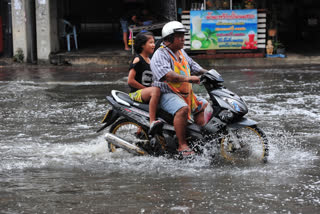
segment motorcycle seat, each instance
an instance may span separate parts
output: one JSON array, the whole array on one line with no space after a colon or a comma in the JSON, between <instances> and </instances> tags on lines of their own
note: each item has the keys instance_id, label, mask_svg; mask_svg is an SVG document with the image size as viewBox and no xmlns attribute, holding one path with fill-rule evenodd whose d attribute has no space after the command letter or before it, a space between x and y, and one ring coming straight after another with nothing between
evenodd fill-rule
<instances>
[{"instance_id":1,"label":"motorcycle seat","mask_svg":"<svg viewBox=\"0 0 320 214\"><path fill-rule=\"evenodd\" d=\"M140 103L132 100L128 94L124 93L117 93L117 96L121 99L127 102L132 106L136 107L145 111L149 112L149 105L144 103Z\"/></svg>"},{"instance_id":2,"label":"motorcycle seat","mask_svg":"<svg viewBox=\"0 0 320 214\"><path fill-rule=\"evenodd\" d=\"M149 112L149 104L144 103L140 103L132 100L128 94L123 92L114 90L115 91L115 95L122 100L126 102L132 106L138 108L147 112ZM167 123L172 124L173 122L173 116L167 112L161 109L160 106L161 105L158 105L157 110L157 116L160 117L166 121Z\"/></svg>"}]
</instances>

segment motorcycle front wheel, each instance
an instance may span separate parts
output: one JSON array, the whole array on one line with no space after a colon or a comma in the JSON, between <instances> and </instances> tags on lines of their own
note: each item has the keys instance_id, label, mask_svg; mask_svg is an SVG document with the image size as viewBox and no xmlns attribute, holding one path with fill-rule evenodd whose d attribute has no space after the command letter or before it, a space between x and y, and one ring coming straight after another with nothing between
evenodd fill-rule
<instances>
[{"instance_id":1,"label":"motorcycle front wheel","mask_svg":"<svg viewBox=\"0 0 320 214\"><path fill-rule=\"evenodd\" d=\"M126 119L120 119L112 125L109 132L124 140L134 145L139 147L149 141L147 131L143 129L140 125L134 122L132 122ZM111 143L108 142L109 151L114 153L117 149L117 147Z\"/></svg>"},{"instance_id":2,"label":"motorcycle front wheel","mask_svg":"<svg viewBox=\"0 0 320 214\"><path fill-rule=\"evenodd\" d=\"M228 133L221 138L220 145L220 151L222 156L227 160L233 162L242 162L246 161L253 162L261 162L266 163L268 156L268 140L266 136L262 130L256 126L250 126L235 130L228 130Z\"/></svg>"}]
</instances>

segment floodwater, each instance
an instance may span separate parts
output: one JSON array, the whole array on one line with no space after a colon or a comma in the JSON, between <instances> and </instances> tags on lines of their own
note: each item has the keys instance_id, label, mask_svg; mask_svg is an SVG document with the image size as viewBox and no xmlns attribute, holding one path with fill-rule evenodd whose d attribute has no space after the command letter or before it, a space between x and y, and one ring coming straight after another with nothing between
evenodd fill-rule
<instances>
[{"instance_id":1,"label":"floodwater","mask_svg":"<svg viewBox=\"0 0 320 214\"><path fill-rule=\"evenodd\" d=\"M249 105L248 117L259 121L261 127L267 134L270 144L270 155L268 164L241 165L219 164L212 163L209 158L203 157L188 162L154 157L136 157L125 152L109 153L102 133L95 133L108 106L105 97L113 89L128 91L125 68L111 68L51 67L9 68L1 67L0 72L0 201L0 213L10 214L15 213L245 213L320 213L320 136L319 132L320 116L320 67L308 67L273 69L225 69L220 71L228 88L243 97Z\"/></svg>"}]
</instances>

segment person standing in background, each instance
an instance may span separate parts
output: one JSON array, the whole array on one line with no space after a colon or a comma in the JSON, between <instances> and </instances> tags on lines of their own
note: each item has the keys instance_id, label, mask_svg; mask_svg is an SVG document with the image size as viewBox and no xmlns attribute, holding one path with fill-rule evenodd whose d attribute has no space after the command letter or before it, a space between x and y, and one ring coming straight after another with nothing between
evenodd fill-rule
<instances>
[{"instance_id":1,"label":"person standing in background","mask_svg":"<svg viewBox=\"0 0 320 214\"><path fill-rule=\"evenodd\" d=\"M129 28L127 28L131 25L141 25L141 24L138 17L138 13L136 12L136 8L139 8L139 4L137 2L133 1L124 1L124 5L122 6L122 10L123 14L121 16L120 21L122 32L124 46L124 50L129 51L130 49L129 45L128 44Z\"/></svg>"}]
</instances>

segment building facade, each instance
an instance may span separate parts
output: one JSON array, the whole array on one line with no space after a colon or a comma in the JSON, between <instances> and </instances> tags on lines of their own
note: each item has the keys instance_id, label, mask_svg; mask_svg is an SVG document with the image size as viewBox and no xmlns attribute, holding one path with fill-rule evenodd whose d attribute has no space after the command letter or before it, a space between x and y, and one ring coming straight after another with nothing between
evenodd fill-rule
<instances>
[{"instance_id":1,"label":"building facade","mask_svg":"<svg viewBox=\"0 0 320 214\"><path fill-rule=\"evenodd\" d=\"M136 11L141 11L146 8L156 20L180 20L181 11L190 10L195 4L199 5L203 4L210 9L246 9L248 1L240 0L227 1L225 0L168 0L164 1L144 0L130 0L108 1L91 0L90 2L83 0L0 0L2 23L2 34L6 39L5 43L9 54L15 54L20 48L25 55L25 61L34 62L41 60L48 60L51 53L62 51L66 51L66 39L61 37L61 19L66 19L76 26L79 37L79 48L84 48L93 46L121 44L121 35L120 18L131 13L131 9ZM320 2L316 0L287 0L281 1L273 0L269 1L265 0L255 0L252 8L265 9L268 11L267 24L267 28L276 27L278 32L277 37L290 48L298 42L302 48L314 44L319 44L318 40L320 33L320 18L318 12L320 8ZM10 53L8 42L12 34L11 42L12 46Z\"/></svg>"}]
</instances>

